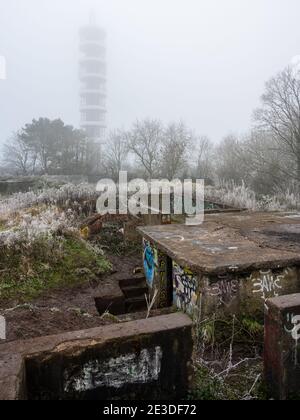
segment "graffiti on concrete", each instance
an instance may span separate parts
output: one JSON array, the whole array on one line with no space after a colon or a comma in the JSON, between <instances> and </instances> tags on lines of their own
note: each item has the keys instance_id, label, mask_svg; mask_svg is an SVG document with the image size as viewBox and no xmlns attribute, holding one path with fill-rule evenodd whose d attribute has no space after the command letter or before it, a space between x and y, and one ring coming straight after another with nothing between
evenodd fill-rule
<instances>
[{"instance_id":1,"label":"graffiti on concrete","mask_svg":"<svg viewBox=\"0 0 300 420\"><path fill-rule=\"evenodd\" d=\"M239 281L235 279L232 279L228 276L219 276L219 281L208 286L207 291L210 296L218 298L218 306L222 306L224 305L228 307L231 304L232 300L236 297L239 290Z\"/></svg>"},{"instance_id":2,"label":"graffiti on concrete","mask_svg":"<svg viewBox=\"0 0 300 420\"><path fill-rule=\"evenodd\" d=\"M143 263L145 275L149 287L153 288L153 284L155 275L155 271L157 260L157 253L153 246L152 246L150 242L144 239L143 242Z\"/></svg>"},{"instance_id":3,"label":"graffiti on concrete","mask_svg":"<svg viewBox=\"0 0 300 420\"><path fill-rule=\"evenodd\" d=\"M159 280L158 278L159 284L159 305L160 307L164 307L168 306L168 292L167 271L167 264L166 255L158 251L157 256L158 274Z\"/></svg>"},{"instance_id":4,"label":"graffiti on concrete","mask_svg":"<svg viewBox=\"0 0 300 420\"><path fill-rule=\"evenodd\" d=\"M148 285L152 289L157 289L159 294L158 295L158 306L163 307L168 306L168 293L167 270L167 256L160 251L155 247L148 241L144 239L143 242L143 262L145 275Z\"/></svg>"},{"instance_id":5,"label":"graffiti on concrete","mask_svg":"<svg viewBox=\"0 0 300 420\"><path fill-rule=\"evenodd\" d=\"M170 234L167 236L165 236L165 239L168 240L179 240L177 241L181 242L185 241L185 239L182 235Z\"/></svg>"},{"instance_id":6,"label":"graffiti on concrete","mask_svg":"<svg viewBox=\"0 0 300 420\"><path fill-rule=\"evenodd\" d=\"M192 315L198 308L197 304L198 302L198 294L197 296L198 288L198 279L189 269L180 267L177 263L173 262L173 276L174 298L174 304L176 304L178 308Z\"/></svg>"},{"instance_id":7,"label":"graffiti on concrete","mask_svg":"<svg viewBox=\"0 0 300 420\"><path fill-rule=\"evenodd\" d=\"M185 241L185 239L182 235L172 232L168 232L167 236L165 231L157 231L153 230L152 233L154 239L159 240L161 239L172 240L176 241L181 242Z\"/></svg>"},{"instance_id":8,"label":"graffiti on concrete","mask_svg":"<svg viewBox=\"0 0 300 420\"><path fill-rule=\"evenodd\" d=\"M253 274L249 277L253 284L253 294L261 294L261 298L264 302L267 310L268 308L265 303L268 298L279 297L279 292L282 288L282 281L284 278L284 274L280 275L276 275L270 270L265 271L260 271L258 276Z\"/></svg>"},{"instance_id":9,"label":"graffiti on concrete","mask_svg":"<svg viewBox=\"0 0 300 420\"><path fill-rule=\"evenodd\" d=\"M296 367L299 363L298 350L298 345L300 338L300 315L296 315L289 313L287 315L286 325L284 326L286 333L290 334L294 341L295 341L294 360Z\"/></svg>"},{"instance_id":10,"label":"graffiti on concrete","mask_svg":"<svg viewBox=\"0 0 300 420\"><path fill-rule=\"evenodd\" d=\"M296 315L289 313L287 314L286 323L284 327L285 331L293 337L293 339L297 341L300 340L300 315Z\"/></svg>"},{"instance_id":11,"label":"graffiti on concrete","mask_svg":"<svg viewBox=\"0 0 300 420\"><path fill-rule=\"evenodd\" d=\"M161 363L163 354L160 346L150 349L144 349L139 353L134 353L122 356L105 361L98 360L90 361L79 367L75 371L71 369L64 372L64 392L84 392L102 387L109 387L119 389L128 384L144 384L159 380L161 369Z\"/></svg>"}]
</instances>

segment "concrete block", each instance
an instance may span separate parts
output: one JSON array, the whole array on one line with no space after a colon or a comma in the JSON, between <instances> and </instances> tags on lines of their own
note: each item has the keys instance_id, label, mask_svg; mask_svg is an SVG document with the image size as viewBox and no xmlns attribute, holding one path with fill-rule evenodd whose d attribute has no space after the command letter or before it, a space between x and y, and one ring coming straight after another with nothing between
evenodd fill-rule
<instances>
[{"instance_id":1,"label":"concrete block","mask_svg":"<svg viewBox=\"0 0 300 420\"><path fill-rule=\"evenodd\" d=\"M294 294L271 299L266 302L265 327L265 349L264 353L265 377L271 396L277 399L283 400L300 398L300 294Z\"/></svg>"},{"instance_id":2,"label":"concrete block","mask_svg":"<svg viewBox=\"0 0 300 420\"><path fill-rule=\"evenodd\" d=\"M191 373L193 345L191 320L184 314L177 313L167 315L106 326L88 330L0 345L0 400L9 399L79 400L132 399L144 400L177 399L186 397L191 379Z\"/></svg>"}]
</instances>

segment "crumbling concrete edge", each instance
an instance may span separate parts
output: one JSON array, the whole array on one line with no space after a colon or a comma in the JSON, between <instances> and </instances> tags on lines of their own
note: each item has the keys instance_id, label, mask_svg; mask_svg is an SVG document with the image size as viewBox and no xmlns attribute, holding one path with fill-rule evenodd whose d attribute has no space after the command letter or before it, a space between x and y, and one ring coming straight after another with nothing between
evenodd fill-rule
<instances>
[{"instance_id":1,"label":"crumbling concrete edge","mask_svg":"<svg viewBox=\"0 0 300 420\"><path fill-rule=\"evenodd\" d=\"M148 335L157 333L161 331L183 329L190 328L192 336L193 323L187 315L179 312L152 318L132 321L119 324L113 324L91 329L74 332L69 332L57 335L43 337L22 341L11 342L0 345L0 400L27 400L26 390L25 365L26 360L37 356L48 357L52 354L64 351L77 351L88 345L93 346L119 338L128 340L138 335L144 337Z\"/></svg>"},{"instance_id":2,"label":"crumbling concrete edge","mask_svg":"<svg viewBox=\"0 0 300 420\"><path fill-rule=\"evenodd\" d=\"M196 274L212 276L223 275L229 272L237 274L246 273L250 273L254 271L267 269L281 269L287 267L299 266L299 256L287 258L270 259L263 262L242 264L240 263L233 267L231 264L227 265L217 268L213 265L206 264L205 268L201 269L196 265L188 258L178 256L176 252L172 251L172 249L159 243L155 243L154 246L173 260L175 260L179 265L183 267L187 267ZM145 231L141 228L139 228L138 231L143 239L144 238L148 241L153 244L153 238Z\"/></svg>"}]
</instances>

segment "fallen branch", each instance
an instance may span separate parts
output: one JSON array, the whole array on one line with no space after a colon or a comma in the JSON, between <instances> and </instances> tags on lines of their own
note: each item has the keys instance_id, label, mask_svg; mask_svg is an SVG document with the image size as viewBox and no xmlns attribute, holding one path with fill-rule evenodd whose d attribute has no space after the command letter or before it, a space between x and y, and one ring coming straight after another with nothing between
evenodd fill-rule
<instances>
[{"instance_id":1,"label":"fallen branch","mask_svg":"<svg viewBox=\"0 0 300 420\"><path fill-rule=\"evenodd\" d=\"M150 296L148 297L145 293L145 297L147 306L147 314L146 319L148 319L150 315L152 309L154 305L156 298L158 294L158 290L156 289L155 288L154 294L152 298L152 300L150 300Z\"/></svg>"},{"instance_id":2,"label":"fallen branch","mask_svg":"<svg viewBox=\"0 0 300 420\"><path fill-rule=\"evenodd\" d=\"M247 358L242 360L236 364L228 367L227 369L220 373L215 375L215 377L219 377L225 374L227 374L228 375L231 370L233 370L237 368L244 363L246 363L254 361L261 360L261 357L256 357L258 358Z\"/></svg>"},{"instance_id":3,"label":"fallen branch","mask_svg":"<svg viewBox=\"0 0 300 420\"><path fill-rule=\"evenodd\" d=\"M251 395L255 388L260 378L261 378L262 374L258 374L251 388L248 393L245 394L243 398L243 399L247 399L252 398Z\"/></svg>"}]
</instances>

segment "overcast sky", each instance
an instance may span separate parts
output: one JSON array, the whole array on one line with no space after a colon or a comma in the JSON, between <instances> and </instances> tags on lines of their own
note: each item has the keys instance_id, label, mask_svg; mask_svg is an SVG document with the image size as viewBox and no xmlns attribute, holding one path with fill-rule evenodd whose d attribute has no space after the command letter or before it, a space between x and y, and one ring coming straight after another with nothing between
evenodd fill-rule
<instances>
[{"instance_id":1,"label":"overcast sky","mask_svg":"<svg viewBox=\"0 0 300 420\"><path fill-rule=\"evenodd\" d=\"M122 127L128 128L136 118L152 117L167 121L181 119L200 134L206 135L216 142L230 132L242 133L250 127L252 111L259 103L259 98L263 91L265 81L289 63L293 57L300 54L300 0L108 0L95 2L87 0L0 0L0 55L5 56L7 63L7 81L0 80L0 142L5 141L11 133L37 117L61 118L67 123L79 126L78 37L78 28L88 22L90 8L94 6L98 23L107 30L108 96L108 128Z\"/></svg>"}]
</instances>

